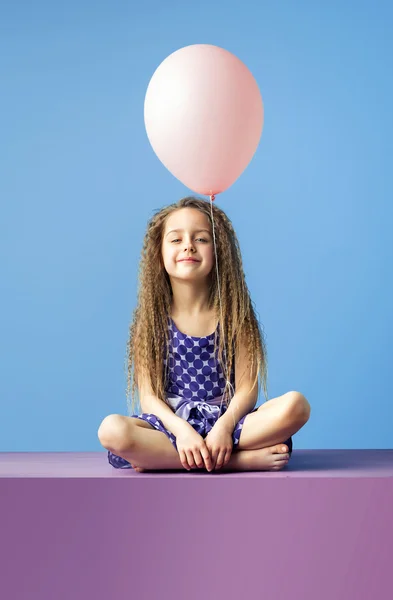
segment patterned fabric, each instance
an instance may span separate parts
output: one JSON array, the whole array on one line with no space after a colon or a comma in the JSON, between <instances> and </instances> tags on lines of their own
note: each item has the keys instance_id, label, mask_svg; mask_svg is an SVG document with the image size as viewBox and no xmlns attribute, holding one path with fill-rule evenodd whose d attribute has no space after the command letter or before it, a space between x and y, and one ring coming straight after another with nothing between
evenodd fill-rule
<instances>
[{"instance_id":1,"label":"patterned fabric","mask_svg":"<svg viewBox=\"0 0 393 600\"><path fill-rule=\"evenodd\" d=\"M164 363L164 368L168 366L169 375L166 391L166 399L176 415L186 420L204 439L216 422L227 410L227 405L222 401L225 388L225 379L222 368L218 360L218 350L219 336L218 325L215 332L205 337L189 336L179 331L172 319L168 317L169 335L169 354L168 365L165 356ZM165 428L161 420L155 414L143 413L132 417L144 420L157 430L166 434L177 450L176 437ZM114 468L132 468L127 460L108 451L108 461ZM234 449L238 445L243 424L247 414L235 426L232 436ZM235 381L235 370L233 365L230 377L231 391L230 397L233 397ZM285 441L291 454L292 448L292 439ZM214 338L217 334L217 350L214 356ZM254 408L251 412L255 412L258 408ZM224 351L224 360L227 355Z\"/></svg>"},{"instance_id":2,"label":"patterned fabric","mask_svg":"<svg viewBox=\"0 0 393 600\"><path fill-rule=\"evenodd\" d=\"M225 378L222 367L218 360L219 326L217 326L216 331L209 335L204 337L189 336L179 331L172 319L168 317L169 335L169 382L166 390L168 399L173 408L178 407L179 401L183 399L182 406L184 406L186 401L204 402L217 404L216 400L222 397L225 387ZM233 364L230 379L231 386L235 386L235 370ZM214 355L214 338L217 334L217 348L216 355ZM165 356L164 361L164 367L167 367L167 361ZM226 361L226 347L223 357ZM182 415L187 413L183 411Z\"/></svg>"}]
</instances>

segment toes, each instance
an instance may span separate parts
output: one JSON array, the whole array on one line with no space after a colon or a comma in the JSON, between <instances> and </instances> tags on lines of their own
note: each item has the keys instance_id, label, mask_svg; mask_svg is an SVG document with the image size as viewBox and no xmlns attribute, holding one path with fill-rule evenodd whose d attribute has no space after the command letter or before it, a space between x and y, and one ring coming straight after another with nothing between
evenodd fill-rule
<instances>
[{"instance_id":1,"label":"toes","mask_svg":"<svg viewBox=\"0 0 393 600\"><path fill-rule=\"evenodd\" d=\"M139 472L143 472L143 469L134 465L130 463L132 468L136 471Z\"/></svg>"},{"instance_id":2,"label":"toes","mask_svg":"<svg viewBox=\"0 0 393 600\"><path fill-rule=\"evenodd\" d=\"M282 456L288 457L289 455L289 449L287 445L285 444L278 444L274 446L272 450L273 454L276 454Z\"/></svg>"},{"instance_id":3,"label":"toes","mask_svg":"<svg viewBox=\"0 0 393 600\"><path fill-rule=\"evenodd\" d=\"M290 459L284 458L280 459L276 459L273 467L275 471L283 468L288 464L289 460Z\"/></svg>"},{"instance_id":4,"label":"toes","mask_svg":"<svg viewBox=\"0 0 393 600\"><path fill-rule=\"evenodd\" d=\"M282 469L287 465L288 461L287 460L283 460L278 462L272 467L272 470L277 471Z\"/></svg>"}]
</instances>

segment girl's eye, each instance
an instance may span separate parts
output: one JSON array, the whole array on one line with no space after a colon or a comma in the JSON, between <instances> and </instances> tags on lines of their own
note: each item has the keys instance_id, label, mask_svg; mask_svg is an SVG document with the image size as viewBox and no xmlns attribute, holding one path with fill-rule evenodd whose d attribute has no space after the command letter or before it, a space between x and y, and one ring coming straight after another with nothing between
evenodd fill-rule
<instances>
[{"instance_id":1,"label":"girl's eye","mask_svg":"<svg viewBox=\"0 0 393 600\"><path fill-rule=\"evenodd\" d=\"M203 241L206 242L208 241L203 238L198 238L198 239ZM178 241L180 240L176 239L174 241L173 239L171 243Z\"/></svg>"}]
</instances>

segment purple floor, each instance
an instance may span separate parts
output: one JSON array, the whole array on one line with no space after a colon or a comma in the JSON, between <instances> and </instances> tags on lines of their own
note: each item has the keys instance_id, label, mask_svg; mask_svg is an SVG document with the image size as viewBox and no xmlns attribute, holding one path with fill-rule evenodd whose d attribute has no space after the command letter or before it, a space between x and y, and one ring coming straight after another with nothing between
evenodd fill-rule
<instances>
[{"instance_id":1,"label":"purple floor","mask_svg":"<svg viewBox=\"0 0 393 600\"><path fill-rule=\"evenodd\" d=\"M106 452L96 452L22 453L0 453L0 477L56 477L111 478L115 477L158 478L188 478L192 477L225 478L268 478L269 480L279 478L298 478L341 477L350 478L357 477L361 478L372 477L393 477L393 449L384 450L295 450L287 467L280 472L216 473L209 473L201 471L188 472L184 470L174 471L137 473L132 469L115 469L107 461Z\"/></svg>"},{"instance_id":2,"label":"purple floor","mask_svg":"<svg viewBox=\"0 0 393 600\"><path fill-rule=\"evenodd\" d=\"M106 452L87 453L0 453L0 598L6 600L250 600L383 600L393 598L391 559L393 555L393 450L294 450L289 466L280 472L212 473L178 471L146 473L114 469L107 461Z\"/></svg>"}]
</instances>

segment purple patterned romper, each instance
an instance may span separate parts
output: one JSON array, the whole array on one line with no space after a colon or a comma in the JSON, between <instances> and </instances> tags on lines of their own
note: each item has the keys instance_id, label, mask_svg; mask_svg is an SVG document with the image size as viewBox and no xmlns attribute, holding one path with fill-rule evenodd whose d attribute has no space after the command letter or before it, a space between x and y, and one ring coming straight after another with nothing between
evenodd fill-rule
<instances>
[{"instance_id":1,"label":"purple patterned romper","mask_svg":"<svg viewBox=\"0 0 393 600\"><path fill-rule=\"evenodd\" d=\"M204 337L189 336L179 331L172 319L168 316L169 336L169 381L166 391L166 398L176 415L187 420L201 436L205 438L219 417L227 411L225 403L220 406L225 386L225 378L222 372L222 368L214 354L214 333ZM153 414L149 413L131 415L147 422L154 428L166 434L177 450L176 437L165 428L161 420ZM108 461L114 468L132 468L127 460L108 451ZM236 425L232 434L233 444L233 450L237 447L244 421L247 414ZM230 378L231 385L235 388L235 372L233 366ZM292 453L292 439L290 438L284 442ZM165 357L163 366L167 366ZM251 412L258 410L254 408Z\"/></svg>"}]
</instances>

